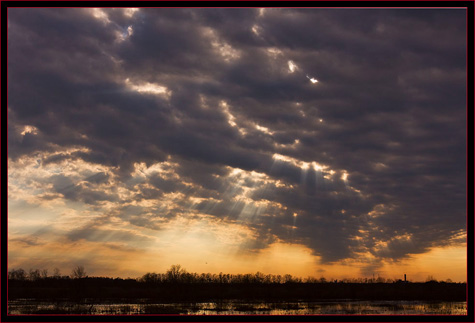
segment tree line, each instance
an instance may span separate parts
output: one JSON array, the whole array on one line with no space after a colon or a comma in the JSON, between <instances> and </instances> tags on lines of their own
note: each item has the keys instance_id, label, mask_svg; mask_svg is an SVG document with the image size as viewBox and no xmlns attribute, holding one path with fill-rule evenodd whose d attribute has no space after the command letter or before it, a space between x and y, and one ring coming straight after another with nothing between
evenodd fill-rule
<instances>
[{"instance_id":1,"label":"tree line","mask_svg":"<svg viewBox=\"0 0 475 323\"><path fill-rule=\"evenodd\" d=\"M72 271L70 275L62 275L60 270L57 268L55 268L50 276L48 269L30 269L27 273L23 268L9 270L8 275L8 280L24 280L37 281L37 280L50 278L57 279L77 279L86 278L87 276L84 266L78 265Z\"/></svg>"},{"instance_id":2,"label":"tree line","mask_svg":"<svg viewBox=\"0 0 475 323\"><path fill-rule=\"evenodd\" d=\"M332 279L309 277L305 278L293 276L289 274L282 275L266 274L259 272L252 274L227 274L220 272L219 274L211 273L193 273L189 272L180 265L173 265L164 273L148 272L141 277L133 279L138 282L151 284L164 283L196 283L200 284L207 283L232 284L274 284L297 283L399 283L404 282L400 279L395 279L379 277L374 278L347 278L338 280ZM13 280L24 280L35 281L43 279L80 279L88 277L84 266L79 265L74 268L69 275L62 275L59 269L55 268L51 274L45 269L31 269L27 272L22 269L13 269L8 272L8 279ZM443 281L436 281L433 276L429 276L425 282L441 282L452 283L450 279Z\"/></svg>"}]
</instances>

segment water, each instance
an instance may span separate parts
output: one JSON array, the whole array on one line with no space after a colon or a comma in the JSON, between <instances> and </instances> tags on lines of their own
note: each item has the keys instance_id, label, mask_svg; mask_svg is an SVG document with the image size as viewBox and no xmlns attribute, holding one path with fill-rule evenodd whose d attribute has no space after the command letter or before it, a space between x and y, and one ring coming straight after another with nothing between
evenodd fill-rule
<instances>
[{"instance_id":1,"label":"water","mask_svg":"<svg viewBox=\"0 0 475 323\"><path fill-rule=\"evenodd\" d=\"M84 300L81 304L68 302L42 302L30 299L21 299L8 302L8 314L71 314L116 315L165 314L198 315L245 315L254 314L277 315L301 315L336 314L373 315L384 314L389 315L400 314L405 315L430 314L439 315L443 314L454 315L467 315L467 302L435 302L413 301L369 301L343 300L312 302L247 302L232 300L218 302L182 303L147 303L147 299L135 302L113 303L103 303L99 304Z\"/></svg>"}]
</instances>

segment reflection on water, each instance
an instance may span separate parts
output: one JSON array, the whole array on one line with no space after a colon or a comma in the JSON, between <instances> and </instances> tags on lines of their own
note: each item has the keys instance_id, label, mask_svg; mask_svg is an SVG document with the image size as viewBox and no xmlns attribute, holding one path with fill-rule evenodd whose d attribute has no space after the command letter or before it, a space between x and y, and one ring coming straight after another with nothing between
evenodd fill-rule
<instances>
[{"instance_id":1,"label":"reflection on water","mask_svg":"<svg viewBox=\"0 0 475 323\"><path fill-rule=\"evenodd\" d=\"M146 299L135 303L105 303L98 304L85 300L80 304L68 302L58 302L50 303L27 299L8 301L8 314L77 314L110 315L124 314L128 315L151 314L213 315L231 315L256 314L279 315L340 314L371 314L434 314L467 315L467 307L465 302L433 302L411 301L344 301L340 300L334 301L308 302L254 302L230 301L199 303L182 303L158 304L148 303Z\"/></svg>"}]
</instances>

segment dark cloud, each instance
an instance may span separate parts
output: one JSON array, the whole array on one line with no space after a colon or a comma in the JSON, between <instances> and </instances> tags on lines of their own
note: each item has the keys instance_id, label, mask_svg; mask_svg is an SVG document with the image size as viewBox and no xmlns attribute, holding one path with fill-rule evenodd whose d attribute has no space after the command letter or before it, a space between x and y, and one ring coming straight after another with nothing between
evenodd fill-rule
<instances>
[{"instance_id":1,"label":"dark cloud","mask_svg":"<svg viewBox=\"0 0 475 323\"><path fill-rule=\"evenodd\" d=\"M153 240L147 237L134 234L126 231L116 230L108 230L100 229L92 227L88 227L84 228L78 229L72 231L68 234L68 238L74 241L85 239L89 241L98 242L137 242L137 243L150 241Z\"/></svg>"},{"instance_id":2,"label":"dark cloud","mask_svg":"<svg viewBox=\"0 0 475 323\"><path fill-rule=\"evenodd\" d=\"M82 160L108 166L120 182L136 193L129 199L159 201L166 193L181 192L187 199L194 196L206 199L192 206L183 201L159 216L173 217L175 213L198 211L231 221L242 220L242 214L256 213L245 221L257 231L257 240L242 247L253 249L263 248L275 238L304 243L327 262L354 257L357 252L369 251L379 258L397 259L444 243L465 227L466 81L466 16L464 10L382 10L266 9L262 14L256 9L141 9L131 17L120 9L106 9L96 19L89 9L28 9L10 8L9 17L9 156L14 160L38 151L51 153L41 165ZM131 202L98 188L111 182L111 175L100 172L78 183L63 175L52 176L53 190L66 198L91 204L101 201ZM171 158L178 164L172 168L177 176L170 178L157 174L150 176L139 186L128 185L135 163L156 164ZM249 211L248 203L233 198L244 191L242 187L252 188L251 200L280 204L287 209L268 206L266 211ZM230 167L267 175L268 181L247 178L235 190ZM147 210L137 210L121 216L138 226L159 228L145 216ZM79 230L71 233L71 240L86 236L93 239L104 234L118 239L131 237L104 232ZM166 87L170 96L138 91L131 85L140 86L148 83ZM329 167L319 172L310 168L304 172L301 164L313 162ZM362 231L368 232L374 239L355 240ZM69 154L59 151L75 147L86 148ZM273 158L277 153L291 159L284 161ZM293 74L289 70L290 59L297 66ZM378 249L376 241L386 242L385 249ZM37 130L23 133L25 126L33 126ZM306 76L318 78L319 83L312 84ZM382 204L376 216L368 216ZM405 235L411 239L396 238Z\"/></svg>"},{"instance_id":3,"label":"dark cloud","mask_svg":"<svg viewBox=\"0 0 475 323\"><path fill-rule=\"evenodd\" d=\"M20 238L10 239L11 242L25 244L23 245L30 246L38 246L44 244L41 242L39 242L37 237L22 237L24 238Z\"/></svg>"},{"instance_id":4,"label":"dark cloud","mask_svg":"<svg viewBox=\"0 0 475 323\"><path fill-rule=\"evenodd\" d=\"M74 201L81 201L87 204L93 205L101 202L102 201L118 201L119 199L115 192L105 192L102 190L96 188L97 184L100 184L106 181L108 177L106 174L101 172L84 179L85 182L74 183L72 179L63 175L52 175L49 179L53 184L53 190L55 193L59 193L65 198Z\"/></svg>"}]
</instances>

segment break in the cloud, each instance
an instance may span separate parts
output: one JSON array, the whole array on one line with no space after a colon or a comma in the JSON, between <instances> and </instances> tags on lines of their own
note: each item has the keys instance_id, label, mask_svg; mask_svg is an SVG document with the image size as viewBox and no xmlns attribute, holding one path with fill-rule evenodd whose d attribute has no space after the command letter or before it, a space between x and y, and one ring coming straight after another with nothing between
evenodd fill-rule
<instances>
[{"instance_id":1,"label":"break in the cloud","mask_svg":"<svg viewBox=\"0 0 475 323\"><path fill-rule=\"evenodd\" d=\"M180 230L234 249L236 253L257 253L277 242L304 245L324 264L358 261L372 268L435 248L463 243L466 219L465 199L466 157L466 23L464 10L404 9L341 10L311 9L104 9L9 8L8 13L8 127L10 240L27 246L57 243L85 248L83 258L96 243L98 255L113 247L138 253L167 245L170 230ZM10 252L10 263L23 264L15 258L16 251Z\"/></svg>"}]
</instances>

